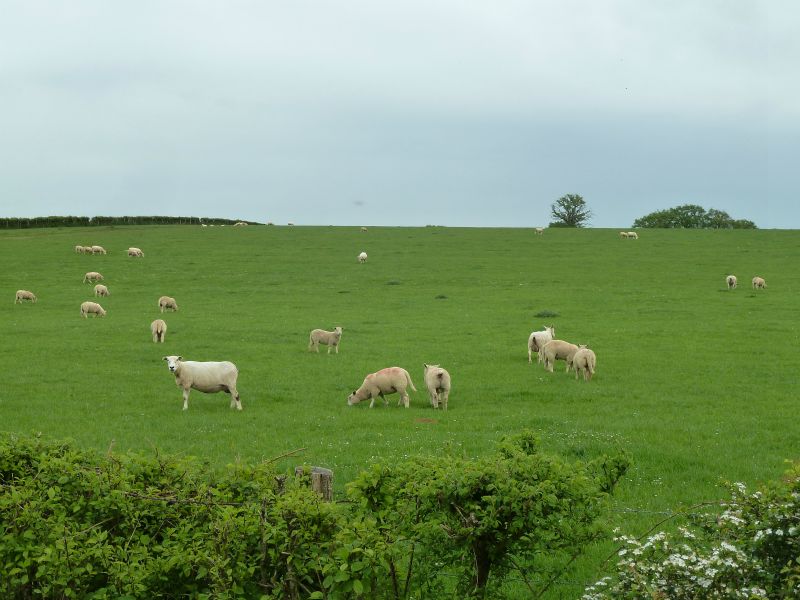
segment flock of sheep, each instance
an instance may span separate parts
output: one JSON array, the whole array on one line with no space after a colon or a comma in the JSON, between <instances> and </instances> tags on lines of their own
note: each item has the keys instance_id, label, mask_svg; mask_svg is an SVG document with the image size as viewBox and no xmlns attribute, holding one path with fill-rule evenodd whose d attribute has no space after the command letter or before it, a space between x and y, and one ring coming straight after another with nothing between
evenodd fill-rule
<instances>
[{"instance_id":1,"label":"flock of sheep","mask_svg":"<svg viewBox=\"0 0 800 600\"><path fill-rule=\"evenodd\" d=\"M596 354L584 344L578 345L561 340L555 339L555 326L545 326L544 330L531 332L528 341L528 362L532 364L532 354L537 352L537 362L544 363L546 371L553 372L555 360L565 360L567 373L574 368L576 380L581 372L585 381L590 381L595 372L596 366Z\"/></svg>"}]
</instances>

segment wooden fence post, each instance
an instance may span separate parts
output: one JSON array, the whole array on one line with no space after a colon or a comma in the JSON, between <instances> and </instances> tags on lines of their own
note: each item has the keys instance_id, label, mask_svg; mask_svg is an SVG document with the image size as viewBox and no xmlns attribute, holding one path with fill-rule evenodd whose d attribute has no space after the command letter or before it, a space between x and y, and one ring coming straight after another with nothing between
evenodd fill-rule
<instances>
[{"instance_id":1,"label":"wooden fence post","mask_svg":"<svg viewBox=\"0 0 800 600\"><path fill-rule=\"evenodd\" d=\"M333 498L333 471L322 467L312 467L310 474L311 486L312 490L320 494L325 501L331 501ZM299 477L303 475L305 471L304 467L295 467L295 476Z\"/></svg>"}]
</instances>

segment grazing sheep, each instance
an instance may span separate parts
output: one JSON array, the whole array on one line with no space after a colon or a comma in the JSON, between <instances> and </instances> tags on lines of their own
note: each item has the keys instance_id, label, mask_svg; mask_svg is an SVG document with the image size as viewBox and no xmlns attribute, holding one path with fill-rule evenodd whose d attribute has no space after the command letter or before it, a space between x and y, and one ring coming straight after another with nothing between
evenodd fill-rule
<instances>
[{"instance_id":1,"label":"grazing sheep","mask_svg":"<svg viewBox=\"0 0 800 600\"><path fill-rule=\"evenodd\" d=\"M409 409L409 397L405 389L409 384L411 389L416 392L416 390L408 372L404 369L399 367L389 367L367 375L360 387L348 396L347 403L351 406L367 399L371 400L369 407L372 408L376 397L382 398L386 406L388 402L384 395L399 392L398 407L402 401L405 407Z\"/></svg>"},{"instance_id":2,"label":"grazing sheep","mask_svg":"<svg viewBox=\"0 0 800 600\"><path fill-rule=\"evenodd\" d=\"M28 300L33 303L37 303L37 299L34 293L26 290L18 290L15 295L15 299L14 304L18 302L21 304L23 300Z\"/></svg>"},{"instance_id":3,"label":"grazing sheep","mask_svg":"<svg viewBox=\"0 0 800 600\"><path fill-rule=\"evenodd\" d=\"M542 227L537 227L534 229L534 233L538 235L542 235L544 230Z\"/></svg>"},{"instance_id":4,"label":"grazing sheep","mask_svg":"<svg viewBox=\"0 0 800 600\"><path fill-rule=\"evenodd\" d=\"M752 279L752 285L753 289L763 289L767 287L766 283L764 279L758 276L757 276Z\"/></svg>"},{"instance_id":5,"label":"grazing sheep","mask_svg":"<svg viewBox=\"0 0 800 600\"><path fill-rule=\"evenodd\" d=\"M96 319L97 316L106 316L106 311L97 303L89 301L81 303L80 310L80 315L85 318L88 318L88 314L94 314Z\"/></svg>"},{"instance_id":6,"label":"grazing sheep","mask_svg":"<svg viewBox=\"0 0 800 600\"><path fill-rule=\"evenodd\" d=\"M628 232L622 231L619 232L619 237L622 239L626 239L629 237Z\"/></svg>"},{"instance_id":7,"label":"grazing sheep","mask_svg":"<svg viewBox=\"0 0 800 600\"><path fill-rule=\"evenodd\" d=\"M94 297L102 296L106 297L110 296L110 292L106 286L102 284L97 284L94 288Z\"/></svg>"},{"instance_id":8,"label":"grazing sheep","mask_svg":"<svg viewBox=\"0 0 800 600\"><path fill-rule=\"evenodd\" d=\"M580 347L575 353L572 359L572 366L575 371L575 376L577 380L580 372L584 373L583 374L584 381L591 381L592 377L595 372L596 362L596 355L591 349L584 347Z\"/></svg>"},{"instance_id":9,"label":"grazing sheep","mask_svg":"<svg viewBox=\"0 0 800 600\"><path fill-rule=\"evenodd\" d=\"M366 262L368 257L366 252L362 251L358 256L357 258L359 263L364 263Z\"/></svg>"},{"instance_id":10,"label":"grazing sheep","mask_svg":"<svg viewBox=\"0 0 800 600\"><path fill-rule=\"evenodd\" d=\"M83 246L83 253L86 254L91 254L93 253L92 248L92 246Z\"/></svg>"},{"instance_id":11,"label":"grazing sheep","mask_svg":"<svg viewBox=\"0 0 800 600\"><path fill-rule=\"evenodd\" d=\"M103 254L103 255L107 254L106 250L101 246L97 245L92 245L91 248L93 254Z\"/></svg>"},{"instance_id":12,"label":"grazing sheep","mask_svg":"<svg viewBox=\"0 0 800 600\"><path fill-rule=\"evenodd\" d=\"M733 289L737 287L738 283L737 277L734 275L728 275L725 280L728 290Z\"/></svg>"},{"instance_id":13,"label":"grazing sheep","mask_svg":"<svg viewBox=\"0 0 800 600\"><path fill-rule=\"evenodd\" d=\"M328 353L329 355L332 347L334 347L337 355L342 332L342 327L338 326L332 331L328 331L320 329L315 329L310 332L308 348L310 352L312 348L319 354L319 345L320 343L328 345Z\"/></svg>"},{"instance_id":14,"label":"grazing sheep","mask_svg":"<svg viewBox=\"0 0 800 600\"><path fill-rule=\"evenodd\" d=\"M234 363L228 361L216 362L206 362L184 361L181 356L163 356L163 360L167 361L169 370L175 375L176 385L183 389L183 410L187 410L190 390L194 389L204 393L215 393L221 391L231 395L230 407L242 410L239 393L236 388L238 370Z\"/></svg>"},{"instance_id":15,"label":"grazing sheep","mask_svg":"<svg viewBox=\"0 0 800 600\"><path fill-rule=\"evenodd\" d=\"M158 305L162 314L168 309L172 309L174 312L178 310L177 304L174 298L167 296L161 296L158 301Z\"/></svg>"},{"instance_id":16,"label":"grazing sheep","mask_svg":"<svg viewBox=\"0 0 800 600\"><path fill-rule=\"evenodd\" d=\"M248 224L247 222L239 221L233 224L235 225L232 226L236 227L247 226Z\"/></svg>"},{"instance_id":17,"label":"grazing sheep","mask_svg":"<svg viewBox=\"0 0 800 600\"><path fill-rule=\"evenodd\" d=\"M154 343L163 342L165 341L165 334L167 330L167 325L165 321L161 319L157 319L152 322L150 327Z\"/></svg>"},{"instance_id":18,"label":"grazing sheep","mask_svg":"<svg viewBox=\"0 0 800 600\"><path fill-rule=\"evenodd\" d=\"M550 372L553 372L554 364L556 360L565 360L566 364L566 372L569 372L574 355L580 346L561 340L551 340L545 344L543 348L545 369Z\"/></svg>"},{"instance_id":19,"label":"grazing sheep","mask_svg":"<svg viewBox=\"0 0 800 600\"><path fill-rule=\"evenodd\" d=\"M144 257L143 251L141 249L134 247L130 247L127 251L127 255L130 257Z\"/></svg>"},{"instance_id":20,"label":"grazing sheep","mask_svg":"<svg viewBox=\"0 0 800 600\"><path fill-rule=\"evenodd\" d=\"M546 343L554 339L555 331L554 326L545 326L545 329L541 331L535 331L530 334L528 341L528 355L529 363L532 363L532 353L535 352L538 354L538 362L542 362L542 357L541 350Z\"/></svg>"},{"instance_id":21,"label":"grazing sheep","mask_svg":"<svg viewBox=\"0 0 800 600\"><path fill-rule=\"evenodd\" d=\"M104 280L103 277L99 272L87 272L84 277L83 281L84 283L88 282L90 283Z\"/></svg>"},{"instance_id":22,"label":"grazing sheep","mask_svg":"<svg viewBox=\"0 0 800 600\"><path fill-rule=\"evenodd\" d=\"M360 231L363 232L367 232L368 230L368 228L363 226L361 228L360 226Z\"/></svg>"},{"instance_id":23,"label":"grazing sheep","mask_svg":"<svg viewBox=\"0 0 800 600\"><path fill-rule=\"evenodd\" d=\"M438 409L440 401L444 410L448 409L448 400L451 387L451 379L448 371L436 365L432 365L424 364L424 380L434 409Z\"/></svg>"},{"instance_id":24,"label":"grazing sheep","mask_svg":"<svg viewBox=\"0 0 800 600\"><path fill-rule=\"evenodd\" d=\"M81 245L75 245L74 248L75 253L80 253L80 254L84 253L84 249L85 247Z\"/></svg>"},{"instance_id":25,"label":"grazing sheep","mask_svg":"<svg viewBox=\"0 0 800 600\"><path fill-rule=\"evenodd\" d=\"M627 231L627 237L630 239L637 239L638 241L638 233L633 231L629 231L628 233Z\"/></svg>"}]
</instances>

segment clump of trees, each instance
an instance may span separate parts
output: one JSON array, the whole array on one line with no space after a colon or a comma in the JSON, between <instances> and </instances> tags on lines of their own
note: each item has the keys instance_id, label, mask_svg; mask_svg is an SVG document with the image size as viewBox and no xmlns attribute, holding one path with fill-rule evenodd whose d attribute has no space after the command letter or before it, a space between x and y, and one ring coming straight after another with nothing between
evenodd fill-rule
<instances>
[{"instance_id":1,"label":"clump of trees","mask_svg":"<svg viewBox=\"0 0 800 600\"><path fill-rule=\"evenodd\" d=\"M552 227L575 227L577 228L585 226L592 214L588 208L584 199L579 194L566 194L558 199L551 206L551 216L557 220L548 224Z\"/></svg>"},{"instance_id":2,"label":"clump of trees","mask_svg":"<svg viewBox=\"0 0 800 600\"><path fill-rule=\"evenodd\" d=\"M756 229L756 225L751 221L743 219L733 219L727 212L712 208L707 210L698 205L688 204L668 209L656 211L635 220L633 224L633 228L677 228L700 229Z\"/></svg>"}]
</instances>

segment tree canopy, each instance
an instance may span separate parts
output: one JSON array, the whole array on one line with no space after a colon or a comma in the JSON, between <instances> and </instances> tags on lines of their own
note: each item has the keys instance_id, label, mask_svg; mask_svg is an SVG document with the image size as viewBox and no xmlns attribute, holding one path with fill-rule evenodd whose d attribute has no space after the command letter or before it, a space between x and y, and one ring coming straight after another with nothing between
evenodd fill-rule
<instances>
[{"instance_id":1,"label":"tree canopy","mask_svg":"<svg viewBox=\"0 0 800 600\"><path fill-rule=\"evenodd\" d=\"M668 209L656 211L635 220L632 227L649 228L665 228L726 229L753 229L757 228L754 222L743 219L733 219L727 212L712 208L707 210L698 205L688 204Z\"/></svg>"},{"instance_id":2,"label":"tree canopy","mask_svg":"<svg viewBox=\"0 0 800 600\"><path fill-rule=\"evenodd\" d=\"M551 216L558 221L550 222L550 226L563 227L583 227L592 215L586 204L585 200L579 195L575 194L566 194L558 199L551 206Z\"/></svg>"}]
</instances>

